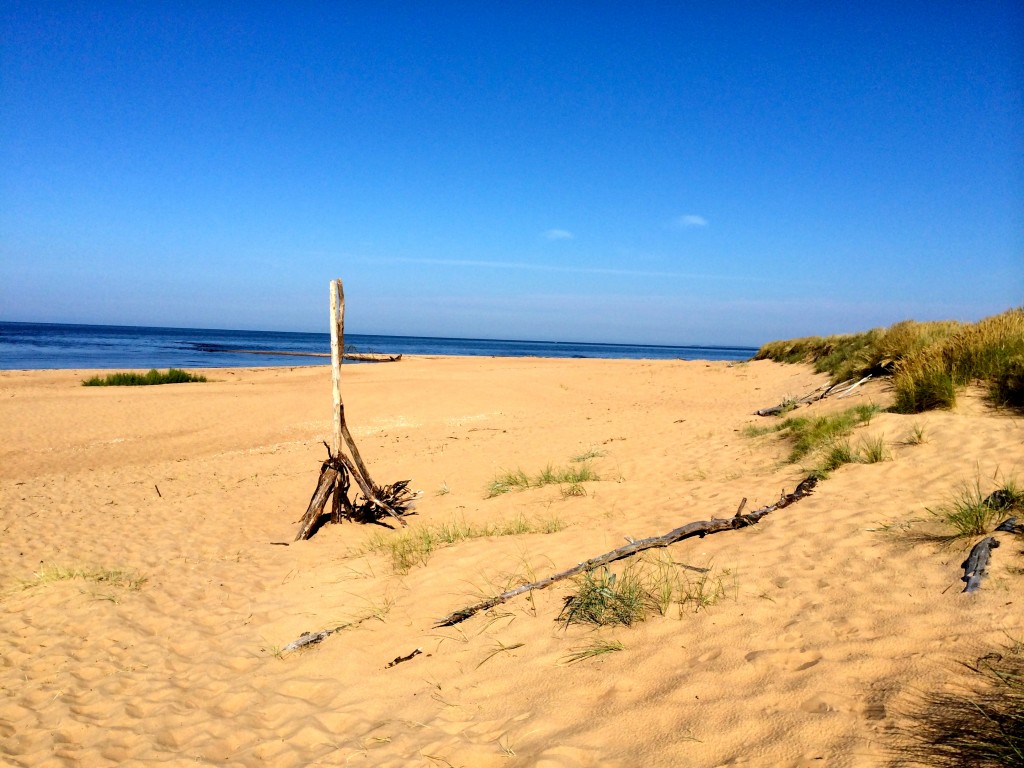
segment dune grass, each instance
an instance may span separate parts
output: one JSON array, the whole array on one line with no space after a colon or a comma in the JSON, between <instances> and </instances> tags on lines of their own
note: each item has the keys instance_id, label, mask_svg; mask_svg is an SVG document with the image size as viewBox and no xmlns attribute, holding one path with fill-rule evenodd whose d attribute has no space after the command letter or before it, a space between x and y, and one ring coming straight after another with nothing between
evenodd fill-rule
<instances>
[{"instance_id":1,"label":"dune grass","mask_svg":"<svg viewBox=\"0 0 1024 768\"><path fill-rule=\"evenodd\" d=\"M776 432L793 444L786 460L790 463L798 463L810 457L813 462L808 469L823 477L844 464L860 462L867 463L885 460L887 452L881 438L863 440L860 450L854 450L847 438L861 425L868 424L880 408L870 404L861 404L840 412L821 416L794 416L770 426L749 426L744 433L751 438Z\"/></svg>"},{"instance_id":2,"label":"dune grass","mask_svg":"<svg viewBox=\"0 0 1024 768\"><path fill-rule=\"evenodd\" d=\"M161 372L153 368L145 374L130 372L122 372L92 377L83 381L82 386L144 386L179 383L202 382L208 381L205 376L193 374L180 369L171 368L166 372Z\"/></svg>"},{"instance_id":3,"label":"dune grass","mask_svg":"<svg viewBox=\"0 0 1024 768\"><path fill-rule=\"evenodd\" d=\"M566 485L574 489L573 492L565 495L583 495L581 483L601 479L592 466L584 461L578 462L574 461L574 466L556 469L549 464L531 479L520 467L513 471L505 471L493 479L486 487L486 498L491 498L515 490L524 490L530 488L537 488L553 484Z\"/></svg>"},{"instance_id":4,"label":"dune grass","mask_svg":"<svg viewBox=\"0 0 1024 768\"><path fill-rule=\"evenodd\" d=\"M975 478L974 482L963 482L955 490L950 501L934 509L928 509L930 514L952 532L949 538L954 539L975 537L987 534L1000 522L1010 515L1024 513L1024 489L1012 478L1005 481L1002 486L987 494L983 492L980 478Z\"/></svg>"},{"instance_id":5,"label":"dune grass","mask_svg":"<svg viewBox=\"0 0 1024 768\"><path fill-rule=\"evenodd\" d=\"M955 405L958 389L978 380L986 386L989 398L994 404L1024 409L1024 307L1018 307L972 324L964 324L952 321L922 323L907 321L857 334L775 341L762 346L754 358L793 363L804 362L812 364L817 372L828 372L834 382L870 374L892 374L895 398L893 410L900 413L916 413Z\"/></svg>"},{"instance_id":6,"label":"dune grass","mask_svg":"<svg viewBox=\"0 0 1024 768\"><path fill-rule=\"evenodd\" d=\"M521 514L506 521L483 525L470 524L463 519L430 526L412 526L397 532L378 532L371 536L366 543L364 551L387 553L395 572L402 574L408 573L414 567L426 564L435 550L467 540L495 536L507 536L536 533L549 534L563 530L568 525L556 515L528 519Z\"/></svg>"},{"instance_id":7,"label":"dune grass","mask_svg":"<svg viewBox=\"0 0 1024 768\"><path fill-rule=\"evenodd\" d=\"M596 626L630 626L656 614L665 617L674 606L681 613L704 609L716 603L727 594L727 586L721 574L712 576L710 569L689 572L663 555L655 558L643 558L627 565L617 574L606 567L582 573L574 579L575 592L567 598L558 619L566 624L588 624Z\"/></svg>"},{"instance_id":8,"label":"dune grass","mask_svg":"<svg viewBox=\"0 0 1024 768\"><path fill-rule=\"evenodd\" d=\"M621 642L617 641L604 640L598 639L585 646L570 649L570 652L559 662L564 665L569 665L604 655L624 650L624 646Z\"/></svg>"},{"instance_id":9,"label":"dune grass","mask_svg":"<svg viewBox=\"0 0 1024 768\"><path fill-rule=\"evenodd\" d=\"M1000 653L990 653L981 657L973 664L964 664L970 676L960 693L944 691L931 692L924 695L916 711L910 715L910 724L901 728L902 743L895 748L897 765L923 765L938 768L978 768L1012 766L1019 768L1024 765L1024 644L1018 641Z\"/></svg>"},{"instance_id":10,"label":"dune grass","mask_svg":"<svg viewBox=\"0 0 1024 768\"><path fill-rule=\"evenodd\" d=\"M31 579L22 580L21 585L22 589L28 589L50 583L73 580L82 580L95 583L126 588L135 591L140 590L148 578L128 569L106 569L102 568L68 567L56 565L45 565L34 573Z\"/></svg>"}]
</instances>

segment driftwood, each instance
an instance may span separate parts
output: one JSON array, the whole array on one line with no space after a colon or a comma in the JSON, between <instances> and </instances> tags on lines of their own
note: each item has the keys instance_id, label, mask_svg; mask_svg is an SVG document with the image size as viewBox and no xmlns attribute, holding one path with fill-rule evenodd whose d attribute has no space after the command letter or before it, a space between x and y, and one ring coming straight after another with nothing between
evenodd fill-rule
<instances>
[{"instance_id":1,"label":"driftwood","mask_svg":"<svg viewBox=\"0 0 1024 768\"><path fill-rule=\"evenodd\" d=\"M966 582L964 592L976 592L980 587L981 581L987 574L987 569L991 554L991 550L999 546L998 540L990 536L977 543L972 549L968 557L962 565L964 572L962 580Z\"/></svg>"},{"instance_id":2,"label":"driftwood","mask_svg":"<svg viewBox=\"0 0 1024 768\"><path fill-rule=\"evenodd\" d=\"M1016 517L1010 517L999 524L994 530L1001 532L1007 532L1020 534L1024 534L1024 524L1019 524Z\"/></svg>"},{"instance_id":3,"label":"driftwood","mask_svg":"<svg viewBox=\"0 0 1024 768\"><path fill-rule=\"evenodd\" d=\"M583 572L592 570L652 548L666 547L683 539L694 536L703 536L721 531L741 528L756 524L763 517L773 511L790 505L811 494L818 479L813 474L800 483L792 493L782 495L777 502L746 514L741 513L745 504L745 498L733 518L714 518L708 521L693 522L675 529L663 535L635 541L614 550L580 563L573 567L535 582L526 584L453 612L435 623L436 627L451 626L460 623L482 611L488 610L513 598L531 591L545 588L556 582Z\"/></svg>"},{"instance_id":4,"label":"driftwood","mask_svg":"<svg viewBox=\"0 0 1024 768\"><path fill-rule=\"evenodd\" d=\"M192 348L202 352L215 353L246 354L272 356L313 357L322 358L332 358L332 353L301 351L242 349L213 344L195 343ZM375 353L369 352L344 352L343 360L362 362L396 362L402 359L402 354Z\"/></svg>"},{"instance_id":5,"label":"driftwood","mask_svg":"<svg viewBox=\"0 0 1024 768\"><path fill-rule=\"evenodd\" d=\"M413 511L418 494L407 489L410 481L402 481L381 487L374 483L346 423L340 383L344 344L344 295L341 279L331 282L331 335L333 418L333 445L326 445L329 458L322 464L317 485L306 511L301 519L295 540L308 539L317 528L329 499L333 498L329 514L331 523L339 523L343 520L373 523L389 517L406 526L403 516ZM353 480L362 497L350 499L348 494Z\"/></svg>"},{"instance_id":6,"label":"driftwood","mask_svg":"<svg viewBox=\"0 0 1024 768\"><path fill-rule=\"evenodd\" d=\"M410 660L422 653L422 648L417 648L408 655L397 657L387 664L385 665L385 669L391 668L399 664Z\"/></svg>"},{"instance_id":7,"label":"driftwood","mask_svg":"<svg viewBox=\"0 0 1024 768\"><path fill-rule=\"evenodd\" d=\"M836 394L841 398L848 396L859 386L872 378L870 374L851 384L852 379L834 384L821 386L809 393L799 398L786 398L779 405L754 411L756 416L776 416L787 412L799 406L819 401Z\"/></svg>"}]
</instances>

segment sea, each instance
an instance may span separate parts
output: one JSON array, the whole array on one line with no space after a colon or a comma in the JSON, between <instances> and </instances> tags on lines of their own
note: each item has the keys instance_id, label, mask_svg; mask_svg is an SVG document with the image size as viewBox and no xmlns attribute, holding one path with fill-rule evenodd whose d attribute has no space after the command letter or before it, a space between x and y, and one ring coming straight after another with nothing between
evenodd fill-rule
<instances>
[{"instance_id":1,"label":"sea","mask_svg":"<svg viewBox=\"0 0 1024 768\"><path fill-rule=\"evenodd\" d=\"M46 369L123 369L249 367L310 365L329 365L330 333L312 333L9 322L0 322L0 370ZM750 360L757 348L738 346L675 346L398 336L345 334L345 351L382 354L568 358L673 359L721 361Z\"/></svg>"}]
</instances>

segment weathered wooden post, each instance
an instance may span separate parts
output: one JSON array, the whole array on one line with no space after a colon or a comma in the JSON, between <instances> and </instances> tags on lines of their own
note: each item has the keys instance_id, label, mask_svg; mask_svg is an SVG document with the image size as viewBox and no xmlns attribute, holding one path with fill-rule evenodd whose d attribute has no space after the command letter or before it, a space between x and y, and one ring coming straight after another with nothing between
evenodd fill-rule
<instances>
[{"instance_id":1,"label":"weathered wooden post","mask_svg":"<svg viewBox=\"0 0 1024 768\"><path fill-rule=\"evenodd\" d=\"M329 499L333 496L330 517L331 523L339 523L345 518L367 522L378 520L386 514L406 526L402 517L415 507L414 500L417 494L408 491L408 481L403 481L381 488L373 483L346 423L343 400L341 394L341 367L344 356L344 315L345 303L342 279L334 279L330 285L333 433L332 445L328 446L328 459L322 465L317 487L301 520L296 540L308 539L312 535ZM365 501L357 506L349 498L350 478L354 478ZM345 455L343 448L347 448L351 458Z\"/></svg>"},{"instance_id":2,"label":"weathered wooden post","mask_svg":"<svg viewBox=\"0 0 1024 768\"><path fill-rule=\"evenodd\" d=\"M344 422L343 405L341 394L341 367L344 355L344 293L341 279L334 279L330 285L332 384L334 416L332 452L334 456L340 454L342 442L342 426Z\"/></svg>"}]
</instances>

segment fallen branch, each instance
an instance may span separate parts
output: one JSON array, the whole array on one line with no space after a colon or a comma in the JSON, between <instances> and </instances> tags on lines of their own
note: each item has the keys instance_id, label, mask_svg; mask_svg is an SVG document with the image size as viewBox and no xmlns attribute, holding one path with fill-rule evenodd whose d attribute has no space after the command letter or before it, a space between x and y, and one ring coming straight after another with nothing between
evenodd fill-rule
<instances>
[{"instance_id":1,"label":"fallen branch","mask_svg":"<svg viewBox=\"0 0 1024 768\"><path fill-rule=\"evenodd\" d=\"M837 395L837 399L841 399L850 396L855 389L872 378L872 374L869 374L864 377Z\"/></svg>"},{"instance_id":2,"label":"fallen branch","mask_svg":"<svg viewBox=\"0 0 1024 768\"><path fill-rule=\"evenodd\" d=\"M331 635L359 623L360 622L350 622L350 623L327 629L317 632L305 632L297 639L282 648L281 653L293 651L311 645L318 644Z\"/></svg>"},{"instance_id":3,"label":"fallen branch","mask_svg":"<svg viewBox=\"0 0 1024 768\"><path fill-rule=\"evenodd\" d=\"M968 557L962 565L965 572L962 580L967 583L963 592L976 592L980 587L981 581L987 574L987 569L991 554L991 550L999 546L999 541L990 536L977 543L972 549Z\"/></svg>"},{"instance_id":4,"label":"fallen branch","mask_svg":"<svg viewBox=\"0 0 1024 768\"><path fill-rule=\"evenodd\" d=\"M762 416L777 416L794 409L800 405L808 404L814 402L824 399L840 387L848 385L851 379L840 383L820 386L804 396L797 398L786 398L779 404L770 408L766 408L755 411L755 415Z\"/></svg>"},{"instance_id":5,"label":"fallen branch","mask_svg":"<svg viewBox=\"0 0 1024 768\"><path fill-rule=\"evenodd\" d=\"M786 398L779 405L754 411L757 416L777 416L794 409L799 406L822 400L832 395L837 395L837 400L851 395L856 388L874 377L870 374L855 382L851 379L835 384L821 386L809 393L799 398Z\"/></svg>"},{"instance_id":6,"label":"fallen branch","mask_svg":"<svg viewBox=\"0 0 1024 768\"><path fill-rule=\"evenodd\" d=\"M679 541L696 535L703 536L725 530L732 530L756 524L760 519L774 510L781 509L811 494L818 479L812 474L800 483L792 493L782 495L777 502L747 514L742 514L743 504L732 518L693 522L675 529L663 535L630 542L629 544L583 562L573 567L533 583L526 584L453 612L435 623L435 627L452 626L462 622L478 613L502 604L515 597L537 589L543 589L560 580L624 559L651 548L666 547Z\"/></svg>"},{"instance_id":7,"label":"fallen branch","mask_svg":"<svg viewBox=\"0 0 1024 768\"><path fill-rule=\"evenodd\" d=\"M391 668L401 663L408 661L422 653L422 648L417 648L408 655L397 657L390 662L385 666L385 670Z\"/></svg>"}]
</instances>

